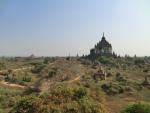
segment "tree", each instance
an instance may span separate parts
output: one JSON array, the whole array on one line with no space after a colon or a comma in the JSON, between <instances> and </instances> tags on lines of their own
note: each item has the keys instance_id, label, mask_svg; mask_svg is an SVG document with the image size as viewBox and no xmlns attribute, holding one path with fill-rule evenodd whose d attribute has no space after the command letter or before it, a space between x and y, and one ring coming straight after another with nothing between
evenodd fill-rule
<instances>
[{"instance_id":1,"label":"tree","mask_svg":"<svg viewBox=\"0 0 150 113\"><path fill-rule=\"evenodd\" d=\"M48 64L50 60L50 58L49 57L45 57L43 62L44 64Z\"/></svg>"}]
</instances>

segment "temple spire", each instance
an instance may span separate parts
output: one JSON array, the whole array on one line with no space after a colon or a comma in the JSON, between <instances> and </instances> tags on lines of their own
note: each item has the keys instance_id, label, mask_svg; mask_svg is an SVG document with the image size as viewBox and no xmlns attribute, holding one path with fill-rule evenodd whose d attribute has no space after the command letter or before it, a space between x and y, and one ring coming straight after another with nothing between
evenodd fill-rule
<instances>
[{"instance_id":1,"label":"temple spire","mask_svg":"<svg viewBox=\"0 0 150 113\"><path fill-rule=\"evenodd\" d=\"M104 31L103 33L103 37L106 37L104 35Z\"/></svg>"},{"instance_id":2,"label":"temple spire","mask_svg":"<svg viewBox=\"0 0 150 113\"><path fill-rule=\"evenodd\" d=\"M105 36L103 31L102 41L103 40L105 40Z\"/></svg>"}]
</instances>

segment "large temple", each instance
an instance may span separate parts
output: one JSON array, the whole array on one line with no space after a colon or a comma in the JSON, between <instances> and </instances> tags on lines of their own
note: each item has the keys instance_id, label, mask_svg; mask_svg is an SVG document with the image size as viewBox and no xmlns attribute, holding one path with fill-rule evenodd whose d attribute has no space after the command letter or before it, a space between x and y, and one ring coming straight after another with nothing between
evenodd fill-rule
<instances>
[{"instance_id":1,"label":"large temple","mask_svg":"<svg viewBox=\"0 0 150 113\"><path fill-rule=\"evenodd\" d=\"M96 44L94 48L90 50L90 56L99 56L97 57L102 56L109 56L107 57L112 56L112 46L107 40L106 42L106 37L105 39L104 32L102 38L100 42Z\"/></svg>"}]
</instances>

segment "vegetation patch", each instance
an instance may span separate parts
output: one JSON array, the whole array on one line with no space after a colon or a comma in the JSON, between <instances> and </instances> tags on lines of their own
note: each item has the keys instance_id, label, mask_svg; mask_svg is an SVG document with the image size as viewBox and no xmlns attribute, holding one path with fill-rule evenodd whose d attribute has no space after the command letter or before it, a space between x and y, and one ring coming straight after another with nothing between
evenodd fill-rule
<instances>
[{"instance_id":1,"label":"vegetation patch","mask_svg":"<svg viewBox=\"0 0 150 113\"><path fill-rule=\"evenodd\" d=\"M138 104L133 104L128 106L126 109L121 112L122 113L150 113L150 104L136 103Z\"/></svg>"},{"instance_id":2,"label":"vegetation patch","mask_svg":"<svg viewBox=\"0 0 150 113\"><path fill-rule=\"evenodd\" d=\"M99 102L95 100L89 96L86 90L86 88L66 88L61 86L49 93L45 93L37 97L33 96L30 96L24 97L16 103L15 107L12 109L10 113L106 113L104 106L101 103L103 102Z\"/></svg>"}]
</instances>

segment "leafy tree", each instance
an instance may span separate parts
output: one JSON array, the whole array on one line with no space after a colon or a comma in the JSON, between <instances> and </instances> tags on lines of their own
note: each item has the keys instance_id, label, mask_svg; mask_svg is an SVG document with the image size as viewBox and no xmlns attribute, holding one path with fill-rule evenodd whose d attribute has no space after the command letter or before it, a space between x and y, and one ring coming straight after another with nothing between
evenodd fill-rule
<instances>
[{"instance_id":1,"label":"leafy tree","mask_svg":"<svg viewBox=\"0 0 150 113\"><path fill-rule=\"evenodd\" d=\"M43 62L44 64L48 64L49 62L49 57L45 57Z\"/></svg>"}]
</instances>

